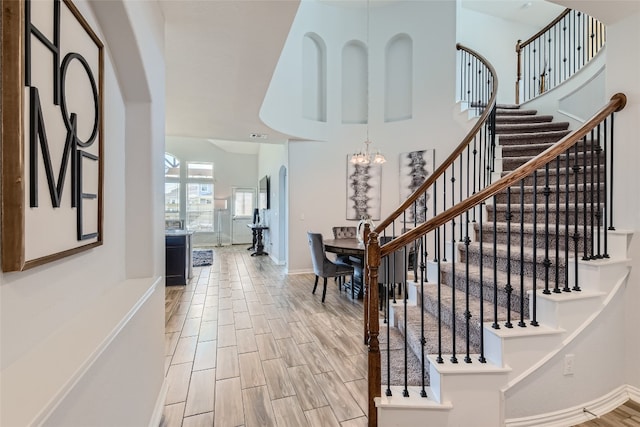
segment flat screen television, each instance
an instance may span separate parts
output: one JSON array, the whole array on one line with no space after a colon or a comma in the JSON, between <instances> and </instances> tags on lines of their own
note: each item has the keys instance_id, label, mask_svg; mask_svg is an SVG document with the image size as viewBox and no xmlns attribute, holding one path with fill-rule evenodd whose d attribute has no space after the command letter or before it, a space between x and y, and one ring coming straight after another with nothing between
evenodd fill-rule
<instances>
[{"instance_id":1,"label":"flat screen television","mask_svg":"<svg viewBox=\"0 0 640 427\"><path fill-rule=\"evenodd\" d=\"M265 176L260 179L259 183L258 200L258 209L270 209L270 180L269 176Z\"/></svg>"}]
</instances>

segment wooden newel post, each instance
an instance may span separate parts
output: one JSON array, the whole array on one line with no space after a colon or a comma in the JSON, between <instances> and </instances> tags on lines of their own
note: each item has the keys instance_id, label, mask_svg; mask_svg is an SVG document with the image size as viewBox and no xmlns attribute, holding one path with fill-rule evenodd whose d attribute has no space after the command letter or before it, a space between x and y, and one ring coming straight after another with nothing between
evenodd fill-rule
<instances>
[{"instance_id":1,"label":"wooden newel post","mask_svg":"<svg viewBox=\"0 0 640 427\"><path fill-rule=\"evenodd\" d=\"M368 272L368 268L367 251L369 235L371 231L370 228L370 224L366 223L364 224L363 241L365 246L365 250L364 263L362 274L363 298L364 315L363 326L364 331L363 334L363 341L365 345L368 345L369 333L368 335L369 327L369 307L368 298L370 293L368 279L369 275Z\"/></svg>"},{"instance_id":2,"label":"wooden newel post","mask_svg":"<svg viewBox=\"0 0 640 427\"><path fill-rule=\"evenodd\" d=\"M515 91L515 104L519 104L520 81L521 79L521 40L518 40L516 44L517 62L517 73Z\"/></svg>"},{"instance_id":3,"label":"wooden newel post","mask_svg":"<svg viewBox=\"0 0 640 427\"><path fill-rule=\"evenodd\" d=\"M369 273L366 277L368 298L366 300L369 315L368 320L368 416L368 423L369 427L377 427L377 412L375 404L375 398L381 397L381 358L378 338L379 332L378 297L378 270L380 263L380 249L377 233L373 232L367 236L366 245L366 265Z\"/></svg>"}]
</instances>

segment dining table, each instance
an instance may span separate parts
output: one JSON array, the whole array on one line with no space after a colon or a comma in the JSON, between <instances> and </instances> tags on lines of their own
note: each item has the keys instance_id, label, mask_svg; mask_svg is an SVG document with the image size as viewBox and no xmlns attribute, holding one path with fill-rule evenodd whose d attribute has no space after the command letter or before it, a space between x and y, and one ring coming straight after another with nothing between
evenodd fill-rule
<instances>
[{"instance_id":1,"label":"dining table","mask_svg":"<svg viewBox=\"0 0 640 427\"><path fill-rule=\"evenodd\" d=\"M354 267L354 274L351 281L346 283L347 288L353 286L354 292L358 299L362 299L364 290L363 283L363 275L362 273L364 266L365 246L355 238L341 238L337 239L329 239L323 240L325 252L333 253L339 255L348 255L352 261L351 265Z\"/></svg>"}]
</instances>

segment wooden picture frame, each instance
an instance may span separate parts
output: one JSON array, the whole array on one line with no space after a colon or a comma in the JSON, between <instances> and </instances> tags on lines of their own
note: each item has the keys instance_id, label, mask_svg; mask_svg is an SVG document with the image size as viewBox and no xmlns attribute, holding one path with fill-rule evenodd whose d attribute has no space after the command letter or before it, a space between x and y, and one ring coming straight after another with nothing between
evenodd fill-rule
<instances>
[{"instance_id":1,"label":"wooden picture frame","mask_svg":"<svg viewBox=\"0 0 640 427\"><path fill-rule=\"evenodd\" d=\"M103 143L103 44L70 0L18 0L2 2L2 25L2 136L1 251L3 271L21 271L93 248L103 244L103 184L104 180Z\"/></svg>"}]
</instances>

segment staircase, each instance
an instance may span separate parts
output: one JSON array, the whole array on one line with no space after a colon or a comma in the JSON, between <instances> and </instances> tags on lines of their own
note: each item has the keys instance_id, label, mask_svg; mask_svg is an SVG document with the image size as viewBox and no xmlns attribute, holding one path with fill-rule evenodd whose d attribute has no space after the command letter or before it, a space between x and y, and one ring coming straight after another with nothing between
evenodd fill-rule
<instances>
[{"instance_id":1,"label":"staircase","mask_svg":"<svg viewBox=\"0 0 640 427\"><path fill-rule=\"evenodd\" d=\"M403 406L423 407L415 421L429 419L435 425L468 425L464 414L453 415L455 405L467 404L493 414L473 425L490 427L505 424L504 403L500 403L500 391L506 394L529 374L531 369L562 348L570 329L562 318L562 304L583 304L585 311L571 325L574 331L584 326L604 295L626 278L626 234L612 238L614 249L592 278L585 277L576 284L574 270L586 268L576 260L576 252L583 259L604 258L595 239L600 237L602 220L600 200L605 201L604 158L594 155L591 138L586 138L567 154L538 171L535 178L529 177L495 196L483 206L484 211L481 222L460 217L452 230L447 230L448 250L438 263L433 254L427 256L425 283L408 282L407 303L389 304L389 323L404 335L408 346L419 361L422 357L423 346L421 325L437 325L440 318L443 326L424 326L424 342L427 398L420 397L420 387L391 386L392 397L385 397L386 372L382 370L383 395L379 409L379 425L395 425ZM551 146L570 132L568 123L554 121L552 116L508 105L497 105L495 124L499 159L496 178L504 176ZM526 343L529 360L509 360L509 346L522 337L531 339ZM539 301L539 318L532 317L529 297L535 288ZM407 386L420 386L422 379L419 371L408 374ZM452 383L475 392L444 391ZM601 276L610 270L611 276L606 284L593 279ZM413 396L413 403L399 402L403 394ZM466 376L464 386L460 384L461 373L469 373L477 382ZM482 344L486 347L484 359L478 355ZM556 295L566 297L563 303Z\"/></svg>"}]
</instances>

